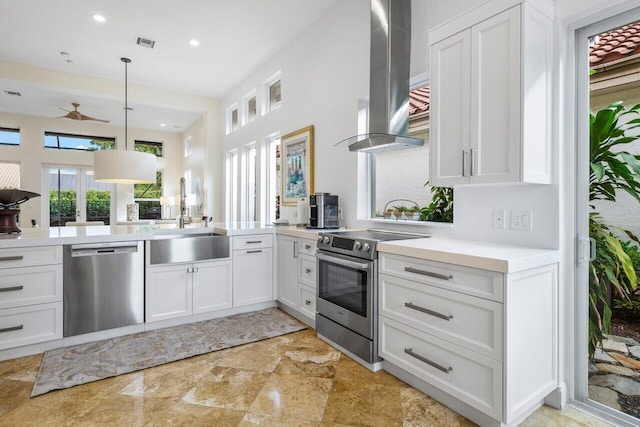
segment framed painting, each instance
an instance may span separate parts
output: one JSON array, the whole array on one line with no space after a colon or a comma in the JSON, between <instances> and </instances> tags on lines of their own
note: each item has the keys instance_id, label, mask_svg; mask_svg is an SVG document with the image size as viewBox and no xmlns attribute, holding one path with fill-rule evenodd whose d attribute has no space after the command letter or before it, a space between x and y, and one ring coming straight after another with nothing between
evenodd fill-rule
<instances>
[{"instance_id":1,"label":"framed painting","mask_svg":"<svg viewBox=\"0 0 640 427\"><path fill-rule=\"evenodd\" d=\"M283 205L294 205L303 198L307 199L313 192L314 157L313 156L314 132L312 125L283 136L281 140L282 156L282 185L281 192Z\"/></svg>"}]
</instances>

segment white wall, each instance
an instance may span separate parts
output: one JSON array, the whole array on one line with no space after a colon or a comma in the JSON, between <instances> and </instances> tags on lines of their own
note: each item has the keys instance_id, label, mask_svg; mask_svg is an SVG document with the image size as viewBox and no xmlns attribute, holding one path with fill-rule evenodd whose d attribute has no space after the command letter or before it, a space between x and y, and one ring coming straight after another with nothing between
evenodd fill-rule
<instances>
[{"instance_id":1,"label":"white wall","mask_svg":"<svg viewBox=\"0 0 640 427\"><path fill-rule=\"evenodd\" d=\"M115 137L118 149L124 149L124 128L102 123L84 121L80 122L63 119L55 119L0 113L0 127L20 128L21 145L16 147L8 146L0 146L0 161L12 161L21 163L21 189L42 194L42 165L59 165L83 167L93 167L93 153L71 150L44 149L44 131L94 136ZM164 142L164 158L158 158L157 168L164 171L165 183L164 194L176 194L178 184L174 185L181 172L181 164L169 160L177 157L180 152L180 134L129 128L128 133L129 139L128 148L132 150L135 139L149 141ZM34 218L41 224L43 203L41 198L34 198L21 206L21 217L27 220ZM126 219L126 204L132 202L133 194L132 185L122 186L124 191L118 191L118 220Z\"/></svg>"},{"instance_id":2,"label":"white wall","mask_svg":"<svg viewBox=\"0 0 640 427\"><path fill-rule=\"evenodd\" d=\"M315 131L315 165L314 190L339 194L347 223L354 224L356 208L356 155L345 150L337 149L333 145L345 138L355 135L357 128L357 99L368 96L369 18L369 2L365 0L349 0L340 2L292 43L271 59L237 87L228 93L222 101L223 111L253 89L257 88L258 106L263 103L262 83L280 69L282 73L282 106L248 124L229 135L223 136L224 151L240 147L253 141L261 142L266 136L278 132L282 135L313 124ZM293 216L296 207L283 206L280 215L293 223L297 222Z\"/></svg>"}]
</instances>

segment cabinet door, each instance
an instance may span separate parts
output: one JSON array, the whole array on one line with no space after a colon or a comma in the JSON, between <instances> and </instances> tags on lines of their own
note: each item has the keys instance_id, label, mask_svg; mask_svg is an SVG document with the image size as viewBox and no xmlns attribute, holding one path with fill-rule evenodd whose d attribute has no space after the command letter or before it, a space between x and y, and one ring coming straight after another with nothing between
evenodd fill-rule
<instances>
[{"instance_id":1,"label":"cabinet door","mask_svg":"<svg viewBox=\"0 0 640 427\"><path fill-rule=\"evenodd\" d=\"M273 301L273 256L272 247L252 250L234 251L233 256L233 306L235 307L269 301Z\"/></svg>"},{"instance_id":2,"label":"cabinet door","mask_svg":"<svg viewBox=\"0 0 640 427\"><path fill-rule=\"evenodd\" d=\"M298 295L298 287L297 283L298 279L298 239L285 236L278 236L278 292L277 299L282 302L294 308L297 307Z\"/></svg>"},{"instance_id":3,"label":"cabinet door","mask_svg":"<svg viewBox=\"0 0 640 427\"><path fill-rule=\"evenodd\" d=\"M520 32L520 5L503 12L472 27L471 41L471 73L472 77L471 92L471 183L515 182L520 180L521 120L521 112Z\"/></svg>"},{"instance_id":4,"label":"cabinet door","mask_svg":"<svg viewBox=\"0 0 640 427\"><path fill-rule=\"evenodd\" d=\"M232 261L214 261L194 264L193 281L193 313L195 314L228 308L232 307Z\"/></svg>"},{"instance_id":5,"label":"cabinet door","mask_svg":"<svg viewBox=\"0 0 640 427\"><path fill-rule=\"evenodd\" d=\"M147 268L146 272L145 295L145 321L150 322L174 318L192 314L192 264L180 264L175 265Z\"/></svg>"},{"instance_id":6,"label":"cabinet door","mask_svg":"<svg viewBox=\"0 0 640 427\"><path fill-rule=\"evenodd\" d=\"M466 30L434 44L431 48L432 78L431 93L431 164L430 181L431 185L445 186L468 183L469 166L470 122L470 89L471 73L470 64L471 54L470 49L471 30Z\"/></svg>"}]
</instances>

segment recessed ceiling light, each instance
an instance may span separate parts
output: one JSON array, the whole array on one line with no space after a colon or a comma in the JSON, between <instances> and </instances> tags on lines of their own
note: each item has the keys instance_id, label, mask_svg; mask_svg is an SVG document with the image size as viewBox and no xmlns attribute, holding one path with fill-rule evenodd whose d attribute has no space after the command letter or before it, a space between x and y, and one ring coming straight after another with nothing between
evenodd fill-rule
<instances>
[{"instance_id":1,"label":"recessed ceiling light","mask_svg":"<svg viewBox=\"0 0 640 427\"><path fill-rule=\"evenodd\" d=\"M106 22L106 18L103 16L99 14L95 14L91 17L97 22L101 22L100 23Z\"/></svg>"},{"instance_id":2,"label":"recessed ceiling light","mask_svg":"<svg viewBox=\"0 0 640 427\"><path fill-rule=\"evenodd\" d=\"M161 127L165 127L167 125L165 123L161 123L160 125Z\"/></svg>"},{"instance_id":3,"label":"recessed ceiling light","mask_svg":"<svg viewBox=\"0 0 640 427\"><path fill-rule=\"evenodd\" d=\"M201 43L197 40L195 39L191 39L193 40L190 40L189 44L193 46L199 46L200 44Z\"/></svg>"}]
</instances>

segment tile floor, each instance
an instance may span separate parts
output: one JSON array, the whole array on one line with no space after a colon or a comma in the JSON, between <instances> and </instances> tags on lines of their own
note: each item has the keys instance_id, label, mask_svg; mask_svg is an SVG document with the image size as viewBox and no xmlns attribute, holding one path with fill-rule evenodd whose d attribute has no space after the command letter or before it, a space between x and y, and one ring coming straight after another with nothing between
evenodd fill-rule
<instances>
[{"instance_id":1,"label":"tile floor","mask_svg":"<svg viewBox=\"0 0 640 427\"><path fill-rule=\"evenodd\" d=\"M42 357L38 355L0 362L0 426L32 426L97 425L140 426L180 425L191 426L385 426L474 426L471 422L384 371L372 373L317 338L313 329L299 332L159 366L149 369L53 392L30 399L30 394ZM570 408L561 412L544 406L528 418L522 426L594 426L607 425Z\"/></svg>"}]
</instances>

